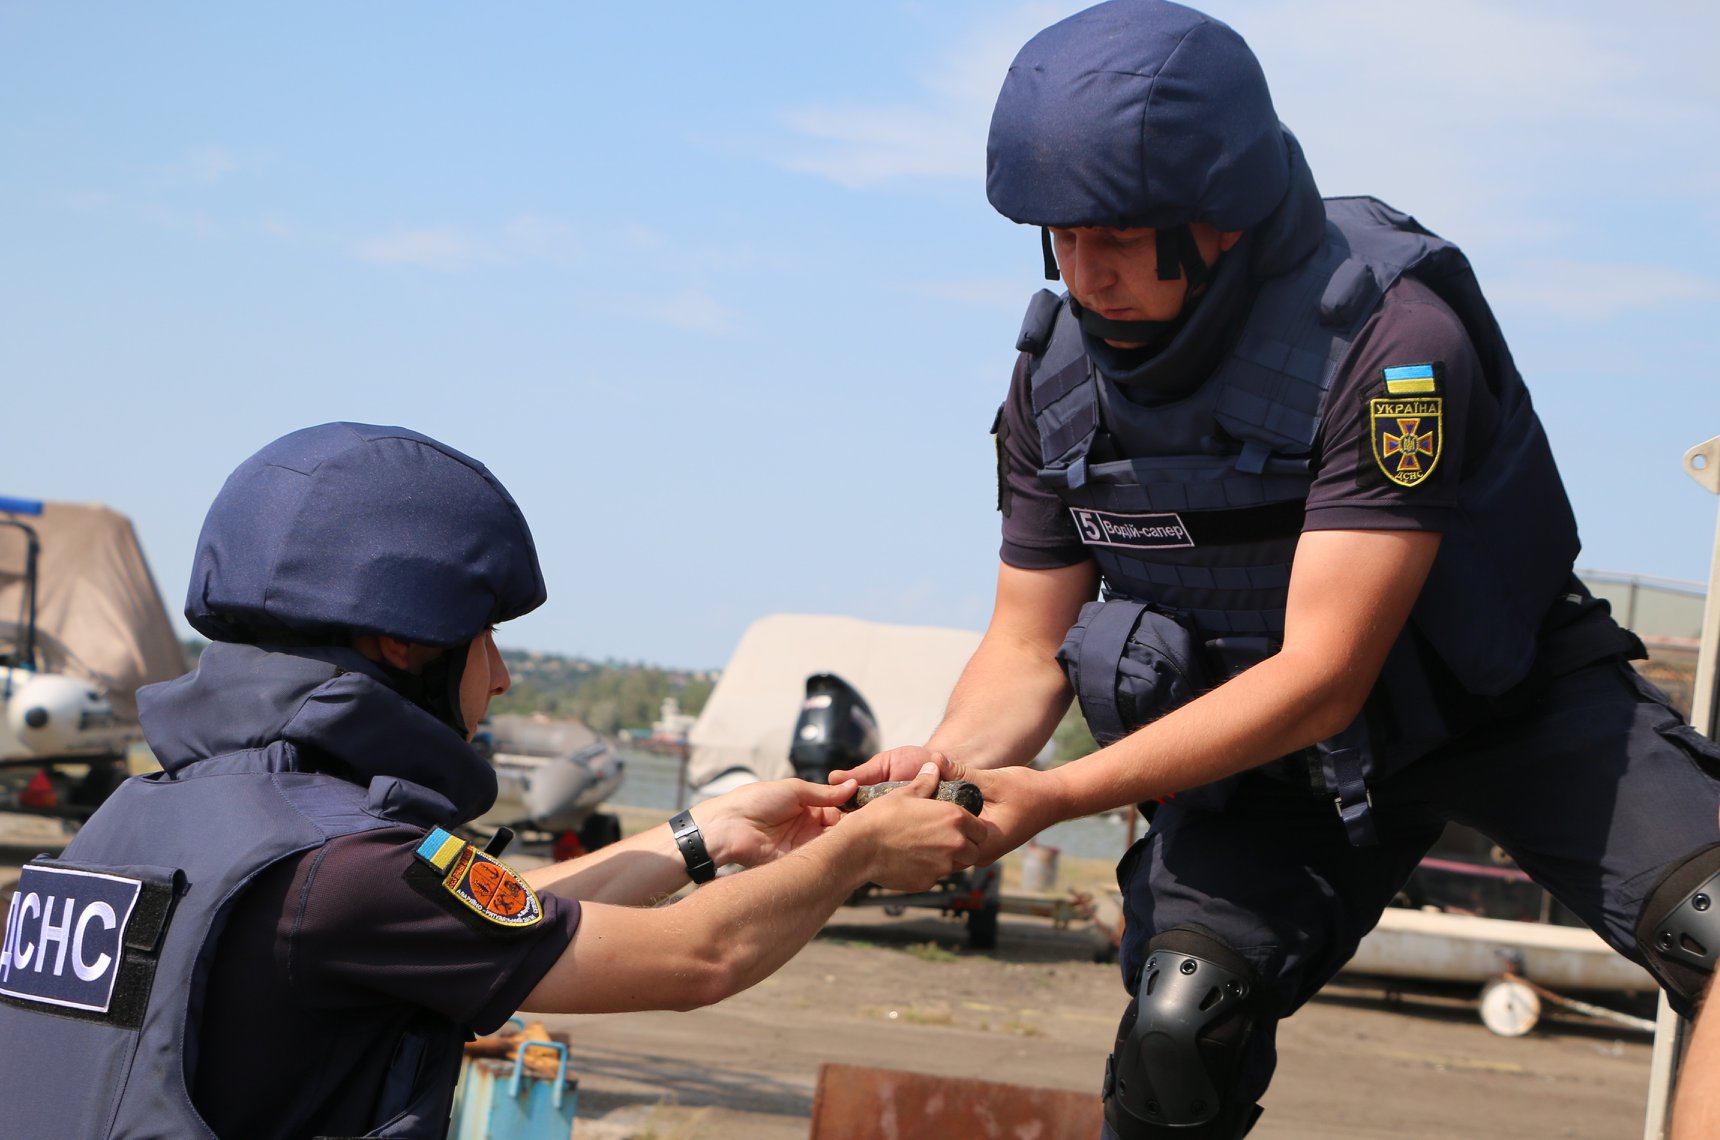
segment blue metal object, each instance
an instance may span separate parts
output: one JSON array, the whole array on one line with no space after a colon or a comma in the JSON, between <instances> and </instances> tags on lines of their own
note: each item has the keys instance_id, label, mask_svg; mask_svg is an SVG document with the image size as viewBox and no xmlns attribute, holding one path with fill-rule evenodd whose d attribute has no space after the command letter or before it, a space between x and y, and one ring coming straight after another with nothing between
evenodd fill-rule
<instances>
[{"instance_id":1,"label":"blue metal object","mask_svg":"<svg viewBox=\"0 0 1720 1140\"><path fill-rule=\"evenodd\" d=\"M467 1057L456 1092L448 1140L569 1140L577 1106L577 1084L567 1078L568 1059L567 1046L556 1041L524 1041L510 1069L506 1062ZM559 1054L554 1079L546 1080L528 1075L524 1065L526 1052L531 1049L553 1049Z\"/></svg>"},{"instance_id":2,"label":"blue metal object","mask_svg":"<svg viewBox=\"0 0 1720 1140\"><path fill-rule=\"evenodd\" d=\"M559 1110L563 1099L563 1088L566 1078L568 1059L566 1045L555 1042L536 1042L522 1045L517 1056L510 1086L510 1096L517 1100L520 1096L524 1077L524 1060L527 1049L534 1048L547 1048L558 1052L556 1077L553 1083L552 1103Z\"/></svg>"},{"instance_id":3,"label":"blue metal object","mask_svg":"<svg viewBox=\"0 0 1720 1140\"><path fill-rule=\"evenodd\" d=\"M0 511L16 514L39 516L43 513L44 505L41 501L21 499L0 496Z\"/></svg>"}]
</instances>

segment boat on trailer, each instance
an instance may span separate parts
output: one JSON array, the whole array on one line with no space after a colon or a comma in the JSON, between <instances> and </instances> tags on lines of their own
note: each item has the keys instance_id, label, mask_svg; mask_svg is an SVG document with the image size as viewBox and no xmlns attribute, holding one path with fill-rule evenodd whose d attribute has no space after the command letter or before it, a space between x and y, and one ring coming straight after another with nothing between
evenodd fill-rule
<instances>
[{"instance_id":1,"label":"boat on trailer","mask_svg":"<svg viewBox=\"0 0 1720 1140\"><path fill-rule=\"evenodd\" d=\"M546 833L555 840L558 859L607 846L620 838L619 818L599 809L620 788L625 776L625 762L605 738L577 720L510 714L491 716L480 729L474 743L497 771L498 793L495 805L471 824L476 829L508 827L516 831Z\"/></svg>"}]
</instances>

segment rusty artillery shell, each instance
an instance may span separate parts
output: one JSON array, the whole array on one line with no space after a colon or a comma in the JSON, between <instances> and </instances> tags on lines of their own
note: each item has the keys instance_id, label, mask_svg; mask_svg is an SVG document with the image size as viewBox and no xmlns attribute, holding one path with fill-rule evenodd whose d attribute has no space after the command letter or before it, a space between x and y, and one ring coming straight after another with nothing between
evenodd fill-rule
<instances>
[{"instance_id":1,"label":"rusty artillery shell","mask_svg":"<svg viewBox=\"0 0 1720 1140\"><path fill-rule=\"evenodd\" d=\"M978 786L968 781L941 781L938 785L934 798L955 803L974 815L980 814L984 804L983 795ZM873 785L861 786L841 808L845 811L851 811L864 806L873 799L905 785L911 781L893 781Z\"/></svg>"}]
</instances>

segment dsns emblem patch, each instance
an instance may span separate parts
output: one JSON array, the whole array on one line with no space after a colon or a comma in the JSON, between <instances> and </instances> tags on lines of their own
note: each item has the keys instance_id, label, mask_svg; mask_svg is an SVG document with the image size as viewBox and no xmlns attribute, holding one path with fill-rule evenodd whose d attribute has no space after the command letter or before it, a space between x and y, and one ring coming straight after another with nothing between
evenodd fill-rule
<instances>
[{"instance_id":1,"label":"dsns emblem patch","mask_svg":"<svg viewBox=\"0 0 1720 1140\"><path fill-rule=\"evenodd\" d=\"M1385 369L1387 396L1368 400L1373 455L1380 470L1392 483L1413 488L1428 478L1438 465L1443 443L1443 402L1434 365L1419 365Z\"/></svg>"},{"instance_id":2,"label":"dsns emblem patch","mask_svg":"<svg viewBox=\"0 0 1720 1140\"><path fill-rule=\"evenodd\" d=\"M536 924L543 916L541 901L520 874L498 860L438 827L428 834L416 851L416 858L441 873L441 886L458 903L487 921L508 928L522 928Z\"/></svg>"}]
</instances>

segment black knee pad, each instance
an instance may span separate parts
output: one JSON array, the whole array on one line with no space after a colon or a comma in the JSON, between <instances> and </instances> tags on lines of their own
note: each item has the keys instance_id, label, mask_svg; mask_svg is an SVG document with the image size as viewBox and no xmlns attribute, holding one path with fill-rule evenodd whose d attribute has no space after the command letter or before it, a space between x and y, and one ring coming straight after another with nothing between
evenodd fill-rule
<instances>
[{"instance_id":1,"label":"black knee pad","mask_svg":"<svg viewBox=\"0 0 1720 1140\"><path fill-rule=\"evenodd\" d=\"M1649 968L1668 993L1669 1001L1686 1016L1703 992L1720 959L1720 844L1700 851L1666 874L1645 903L1636 928L1636 942Z\"/></svg>"},{"instance_id":2,"label":"black knee pad","mask_svg":"<svg viewBox=\"0 0 1720 1140\"><path fill-rule=\"evenodd\" d=\"M1123 1015L1113 1053L1108 1060L1104 1089L1106 1122L1121 1140L1174 1136L1182 1140L1232 1140L1245 1134L1260 1113L1251 1099L1238 1103L1233 1091L1245 1044L1253 1029L1257 974L1241 955L1204 928L1181 925L1150 940L1135 997Z\"/></svg>"}]
</instances>

